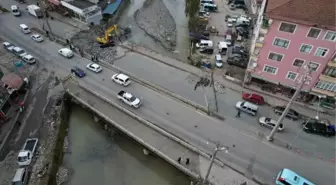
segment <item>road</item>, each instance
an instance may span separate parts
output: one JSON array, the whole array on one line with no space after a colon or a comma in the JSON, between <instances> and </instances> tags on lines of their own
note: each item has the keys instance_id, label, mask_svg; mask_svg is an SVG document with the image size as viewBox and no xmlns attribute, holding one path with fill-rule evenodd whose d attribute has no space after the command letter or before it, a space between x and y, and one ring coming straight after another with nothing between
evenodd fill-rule
<instances>
[{"instance_id":1,"label":"road","mask_svg":"<svg viewBox=\"0 0 336 185\"><path fill-rule=\"evenodd\" d=\"M268 183L272 183L274 177L278 171L285 167L293 169L318 184L335 184L334 173L335 175L335 167L329 162L321 161L311 157L300 156L285 149L270 144L262 139L253 127L245 127L246 124L244 119L236 119L231 116L234 114L230 101L234 102L233 98L224 101L230 108L226 110L232 115L227 117L224 122L209 117L191 107L187 106L168 97L138 84L132 83L126 90L131 92L138 96L143 98L144 102L142 107L138 110L130 109L139 115L175 134L192 144L208 152L214 146L206 144L206 140L218 141L230 146L236 145L230 149L228 154L219 153L219 158L227 162L241 171L248 175L255 176L262 179ZM16 18L7 13L0 16L0 24L3 25L0 29L1 35L13 43L22 47L29 53L37 57L40 63L40 67L48 69L49 72L54 71L56 76L62 77L68 75L71 67L76 66L84 68L90 61L77 56L71 59L66 59L56 53L61 47L56 44L46 40L42 43L36 43L31 40L28 35L24 35L18 28L18 24L22 23L21 18ZM105 68L101 74L94 74L88 71L86 77L78 81L98 91L104 96L108 97L126 107L128 107L115 99L116 93L124 88L111 82L110 79L115 72ZM162 77L159 78L169 82L172 81L171 85L178 83L176 79L178 75L170 76L172 78ZM127 60L139 61L142 59L134 58L122 58ZM37 21L31 18L25 19L30 22ZM153 75L151 78L156 80L157 76ZM130 68L126 67L131 72L135 72ZM315 169L320 169L318 174ZM185 88L180 84L176 85ZM164 71L161 71L163 76Z\"/></svg>"}]
</instances>

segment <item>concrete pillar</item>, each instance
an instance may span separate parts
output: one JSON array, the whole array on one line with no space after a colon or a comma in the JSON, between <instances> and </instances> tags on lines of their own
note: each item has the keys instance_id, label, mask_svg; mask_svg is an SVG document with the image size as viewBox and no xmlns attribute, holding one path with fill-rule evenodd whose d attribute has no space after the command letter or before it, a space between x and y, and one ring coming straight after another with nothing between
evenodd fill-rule
<instances>
[{"instance_id":1,"label":"concrete pillar","mask_svg":"<svg viewBox=\"0 0 336 185\"><path fill-rule=\"evenodd\" d=\"M99 122L99 118L96 116L94 116L94 121L98 123Z\"/></svg>"},{"instance_id":2,"label":"concrete pillar","mask_svg":"<svg viewBox=\"0 0 336 185\"><path fill-rule=\"evenodd\" d=\"M145 155L149 155L151 153L146 149L144 147L143 152Z\"/></svg>"}]
</instances>

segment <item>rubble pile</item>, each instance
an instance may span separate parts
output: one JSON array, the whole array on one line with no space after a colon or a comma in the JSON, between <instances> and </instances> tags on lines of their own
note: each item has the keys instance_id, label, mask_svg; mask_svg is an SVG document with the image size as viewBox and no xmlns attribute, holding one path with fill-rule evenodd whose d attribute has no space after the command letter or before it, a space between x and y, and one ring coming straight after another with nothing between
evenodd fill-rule
<instances>
[{"instance_id":1,"label":"rubble pile","mask_svg":"<svg viewBox=\"0 0 336 185\"><path fill-rule=\"evenodd\" d=\"M142 29L149 35L156 40L162 44L165 48L173 50L176 44L176 25L174 20L169 11L162 0L146 0L142 8L136 11L134 15L135 20L138 26Z\"/></svg>"},{"instance_id":2,"label":"rubble pile","mask_svg":"<svg viewBox=\"0 0 336 185\"><path fill-rule=\"evenodd\" d=\"M7 156L5 160L1 162L0 163L0 167L1 171L0 175L3 177L1 177L2 181L0 181L0 185L6 185L11 184L13 178L16 170L18 168L17 163L17 157L13 151L11 151Z\"/></svg>"},{"instance_id":3,"label":"rubble pile","mask_svg":"<svg viewBox=\"0 0 336 185\"><path fill-rule=\"evenodd\" d=\"M56 177L56 184L59 185L63 184L63 183L67 182L69 175L69 170L66 168L62 166L61 166L58 171Z\"/></svg>"}]
</instances>

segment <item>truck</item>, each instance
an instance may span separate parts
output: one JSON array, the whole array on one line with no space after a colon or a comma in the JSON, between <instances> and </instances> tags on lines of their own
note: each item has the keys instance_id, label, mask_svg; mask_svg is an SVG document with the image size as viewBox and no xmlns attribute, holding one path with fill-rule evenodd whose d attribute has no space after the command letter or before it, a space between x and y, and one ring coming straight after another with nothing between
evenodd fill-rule
<instances>
[{"instance_id":1,"label":"truck","mask_svg":"<svg viewBox=\"0 0 336 185\"><path fill-rule=\"evenodd\" d=\"M130 93L122 90L118 93L117 98L119 99L128 105L133 107L135 108L139 108L141 104L141 100Z\"/></svg>"},{"instance_id":2,"label":"truck","mask_svg":"<svg viewBox=\"0 0 336 185\"><path fill-rule=\"evenodd\" d=\"M30 165L33 157L36 150L37 145L38 143L38 139L36 138L27 138L25 142L20 152L19 152L17 161L19 166L22 167L22 166L26 166Z\"/></svg>"},{"instance_id":3,"label":"truck","mask_svg":"<svg viewBox=\"0 0 336 185\"><path fill-rule=\"evenodd\" d=\"M27 7L28 13L38 18L42 18L43 16L42 12L40 8L41 7L39 7L35 5L28 5Z\"/></svg>"}]
</instances>

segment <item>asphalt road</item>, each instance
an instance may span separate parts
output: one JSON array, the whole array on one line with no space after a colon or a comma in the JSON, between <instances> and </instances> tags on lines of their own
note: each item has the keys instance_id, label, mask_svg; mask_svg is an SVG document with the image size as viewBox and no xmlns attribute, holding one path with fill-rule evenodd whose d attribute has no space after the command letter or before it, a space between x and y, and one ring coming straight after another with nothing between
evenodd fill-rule
<instances>
[{"instance_id":1,"label":"asphalt road","mask_svg":"<svg viewBox=\"0 0 336 185\"><path fill-rule=\"evenodd\" d=\"M226 145L236 147L230 149L228 154L219 153L219 158L226 161L241 171L248 175L253 175L258 177L269 183L273 183L273 178L281 169L286 167L294 170L318 184L335 184L335 167L329 162L321 161L311 157L300 156L285 149L270 144L262 140L257 131L251 127L245 127L246 124L243 118L238 120L229 115L224 122L211 118L199 112L192 108L174 100L160 93L155 92L133 82L126 90L133 93L138 96L143 98L143 106L137 110L131 109L141 116L155 123L198 147L208 151L214 146L205 142L209 140L214 141L220 141ZM73 59L68 59L61 57L57 52L61 47L56 44L46 40L42 43L36 43L31 40L29 36L24 34L19 30L18 25L22 22L21 18L16 18L8 14L0 16L0 34L11 42L22 47L29 53L38 58L40 66L55 72L55 75L60 77L68 75L71 67L76 66L83 68L90 62L76 55ZM77 80L82 83L98 91L104 96L108 97L127 107L116 99L116 93L124 88L116 84L112 83L110 79L114 72L108 69L104 68L102 74L97 74L87 71L87 77ZM126 60L140 61L141 59L137 57ZM228 103L229 107L227 111L231 113L232 105ZM168 81L167 76L159 77ZM154 79L159 78L156 76L150 76ZM131 69L125 68L131 72L135 72ZM231 96L228 101L234 101ZM164 76L164 71L161 71L161 75ZM179 84L180 88L185 88Z\"/></svg>"}]
</instances>

